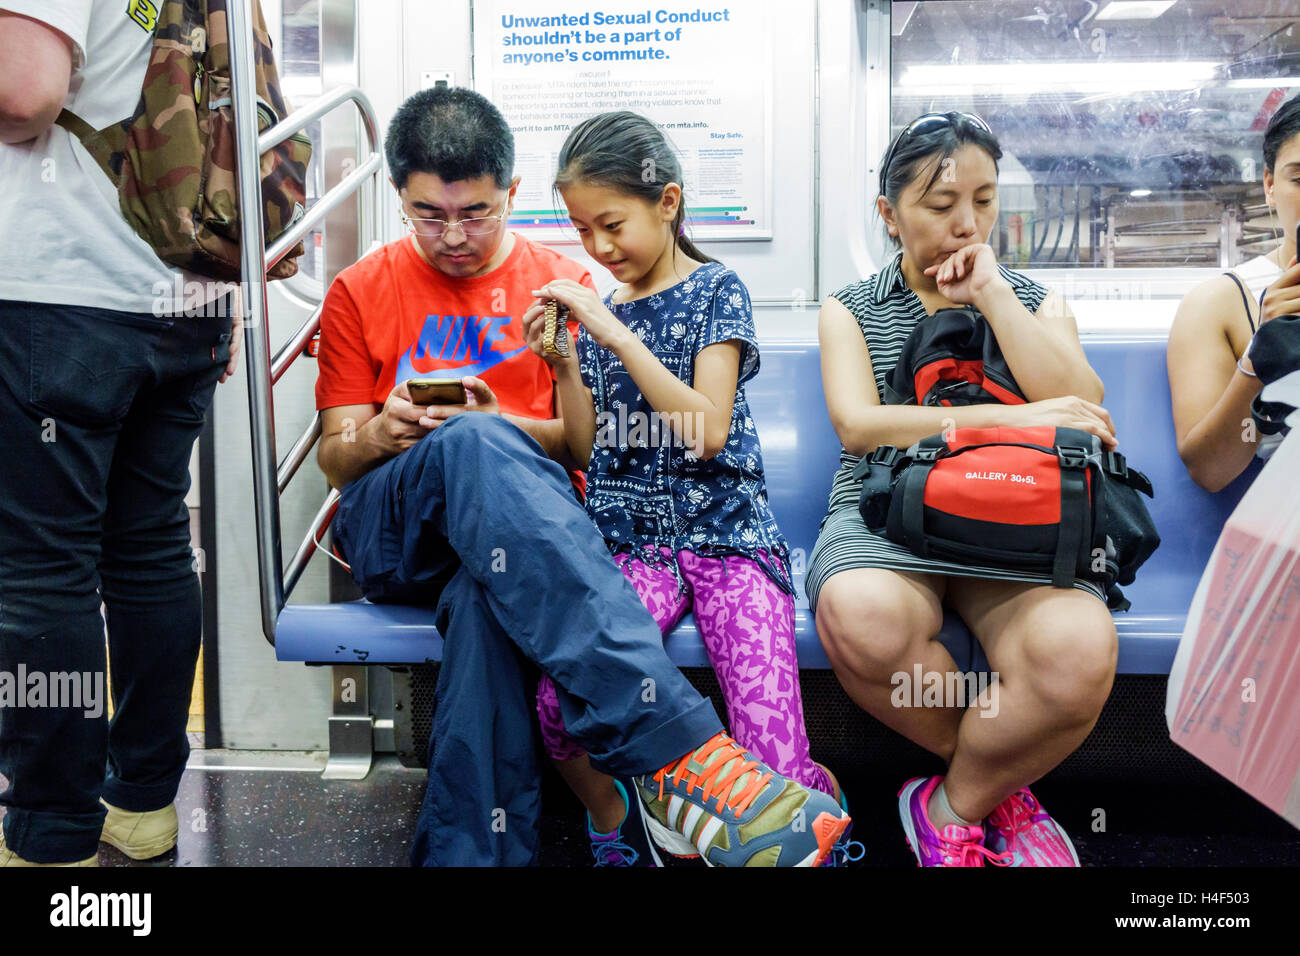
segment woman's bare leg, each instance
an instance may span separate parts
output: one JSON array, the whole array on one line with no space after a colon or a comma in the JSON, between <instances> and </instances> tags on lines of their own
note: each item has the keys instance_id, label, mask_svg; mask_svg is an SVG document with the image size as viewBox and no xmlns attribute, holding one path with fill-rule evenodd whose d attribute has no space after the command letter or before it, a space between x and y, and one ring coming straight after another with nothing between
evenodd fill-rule
<instances>
[{"instance_id":1,"label":"woman's bare leg","mask_svg":"<svg viewBox=\"0 0 1300 956\"><path fill-rule=\"evenodd\" d=\"M1117 636L1110 612L1097 597L1082 590L956 577L949 582L948 600L980 641L997 677L995 707L968 709L960 721L957 742L944 785L951 810L969 822L978 822L1018 789L1040 778L1078 748L1096 723L1113 683L1117 658Z\"/></svg>"},{"instance_id":2,"label":"woman's bare leg","mask_svg":"<svg viewBox=\"0 0 1300 956\"><path fill-rule=\"evenodd\" d=\"M909 706L896 706L893 698L899 675L911 683L916 663L924 673L946 674L957 669L952 657L935 638L942 626L945 579L939 575L923 575L879 569L850 569L831 576L819 591L816 621L819 637L840 683L851 698L879 721L948 761L956 748L962 711L957 707L910 707L911 694L906 695Z\"/></svg>"}]
</instances>

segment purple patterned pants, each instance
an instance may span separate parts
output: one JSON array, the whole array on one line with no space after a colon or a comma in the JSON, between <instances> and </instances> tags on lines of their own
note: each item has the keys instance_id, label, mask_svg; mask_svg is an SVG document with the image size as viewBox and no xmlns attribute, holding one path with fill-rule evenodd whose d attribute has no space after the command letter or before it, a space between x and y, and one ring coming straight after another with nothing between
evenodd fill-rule
<instances>
[{"instance_id":1,"label":"purple patterned pants","mask_svg":"<svg viewBox=\"0 0 1300 956\"><path fill-rule=\"evenodd\" d=\"M671 567L649 565L623 552L614 558L665 635L670 631L692 605L696 624L723 692L730 730L734 739L772 769L804 785L832 795L833 789L827 772L812 761L804 723L795 647L793 598L777 587L756 562L739 556L708 557L681 550L676 558L688 591L681 595ZM560 761L582 755L585 751L564 730L553 683L544 674L538 686L538 708L544 744L549 756ZM659 550L667 558L669 549Z\"/></svg>"}]
</instances>

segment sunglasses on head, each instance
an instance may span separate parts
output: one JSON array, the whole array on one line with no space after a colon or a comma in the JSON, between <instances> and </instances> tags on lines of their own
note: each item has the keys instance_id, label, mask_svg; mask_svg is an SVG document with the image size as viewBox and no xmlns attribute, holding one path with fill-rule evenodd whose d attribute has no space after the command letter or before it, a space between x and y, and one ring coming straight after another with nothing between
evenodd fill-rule
<instances>
[{"instance_id":1,"label":"sunglasses on head","mask_svg":"<svg viewBox=\"0 0 1300 956\"><path fill-rule=\"evenodd\" d=\"M897 136L890 146L880 170L880 193L885 195L887 178L895 155L903 142L917 133L931 132L944 127L956 125L956 118L962 118L993 136L991 128L979 115L968 112L951 111L946 113L930 113L924 114L913 121Z\"/></svg>"}]
</instances>

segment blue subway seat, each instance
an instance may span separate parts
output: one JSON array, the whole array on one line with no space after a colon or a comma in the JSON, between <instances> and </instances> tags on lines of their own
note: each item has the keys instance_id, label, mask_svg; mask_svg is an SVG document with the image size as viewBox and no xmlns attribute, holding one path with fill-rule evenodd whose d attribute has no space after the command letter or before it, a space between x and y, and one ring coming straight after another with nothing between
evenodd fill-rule
<instances>
[{"instance_id":1,"label":"blue subway seat","mask_svg":"<svg viewBox=\"0 0 1300 956\"><path fill-rule=\"evenodd\" d=\"M1105 404L1116 425L1121 449L1131 463L1152 479L1157 495L1149 505L1163 544L1140 571L1136 582L1125 590L1133 609L1114 616L1119 637L1118 672L1129 674L1168 674L1193 594L1223 524L1258 469L1257 464L1217 496L1205 492L1191 481L1176 451L1166 369L1164 336L1086 337L1087 358L1107 386ZM771 505L793 551L797 583L796 632L800 666L813 669L829 668L802 590L803 568L815 542L840 449L823 400L817 341L801 338L769 338L762 343L762 368L747 387L750 406L760 432ZM278 620L276 651L278 660L334 664L363 662L373 664L421 663L440 660L442 646L429 609L356 602L328 605L286 605ZM708 658L689 614L667 638L668 653L679 666L708 666ZM961 667L979 669L987 663L959 617L949 613L940 636Z\"/></svg>"}]
</instances>

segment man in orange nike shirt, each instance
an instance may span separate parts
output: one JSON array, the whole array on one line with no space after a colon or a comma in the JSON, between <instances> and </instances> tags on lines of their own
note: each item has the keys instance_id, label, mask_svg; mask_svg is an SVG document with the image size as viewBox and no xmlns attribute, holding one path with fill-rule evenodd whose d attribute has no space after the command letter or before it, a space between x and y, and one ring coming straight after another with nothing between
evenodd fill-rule
<instances>
[{"instance_id":1,"label":"man in orange nike shirt","mask_svg":"<svg viewBox=\"0 0 1300 956\"><path fill-rule=\"evenodd\" d=\"M711 702L701 697L666 656L657 626L615 564L577 497L567 469L577 468L566 447L551 370L524 342L521 316L535 301L531 291L560 276L593 285L582 266L507 229L515 189L513 137L497 109L472 90L443 88L417 92L398 109L385 142L388 164L411 235L381 248L338 274L322 309L317 406L322 413L321 468L342 496L332 529L356 581L370 601L434 605L444 645L430 745L429 778L411 856L415 865L526 865L537 861L540 781L533 727L534 664L555 681L566 728L588 751L593 767L615 776L651 775L690 760L691 774L746 786L758 814L791 784L776 775L765 785L747 754L726 737ZM459 377L468 391L464 405L413 407L406 381L414 377ZM717 816L722 804L717 795L705 806L702 798L673 798L701 805L692 820ZM799 841L782 822L764 846ZM642 799L627 814L641 827Z\"/></svg>"}]
</instances>

